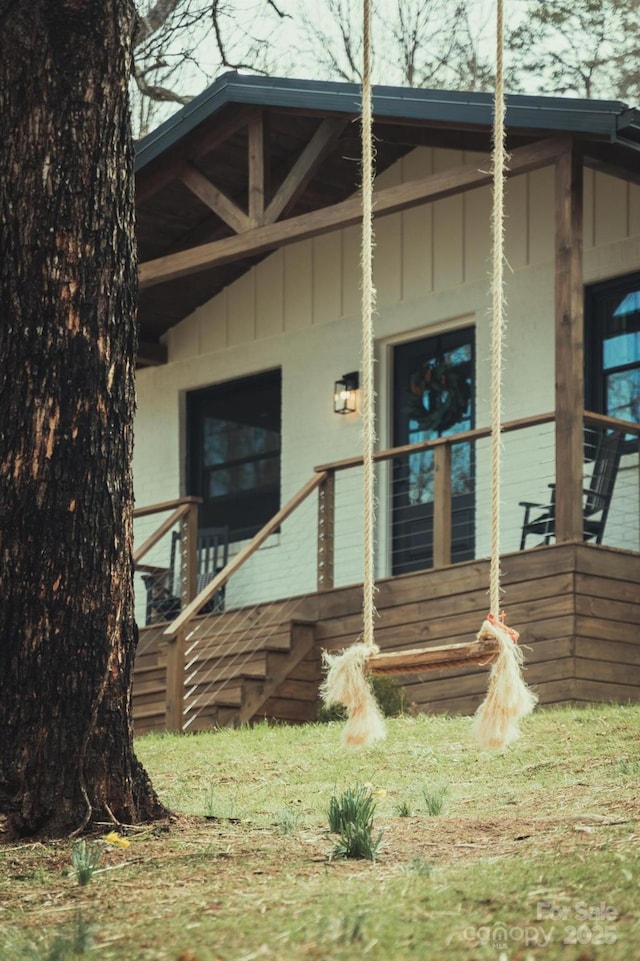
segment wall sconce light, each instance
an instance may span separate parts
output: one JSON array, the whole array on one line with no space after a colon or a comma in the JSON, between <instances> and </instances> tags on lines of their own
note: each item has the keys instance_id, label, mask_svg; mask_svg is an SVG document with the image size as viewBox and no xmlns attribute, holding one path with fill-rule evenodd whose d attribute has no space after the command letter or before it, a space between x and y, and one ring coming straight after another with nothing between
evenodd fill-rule
<instances>
[{"instance_id":1,"label":"wall sconce light","mask_svg":"<svg viewBox=\"0 0 640 961\"><path fill-rule=\"evenodd\" d=\"M341 379L336 381L334 387L334 412L338 414L348 414L356 411L356 392L359 387L359 372L355 371L344 375Z\"/></svg>"}]
</instances>

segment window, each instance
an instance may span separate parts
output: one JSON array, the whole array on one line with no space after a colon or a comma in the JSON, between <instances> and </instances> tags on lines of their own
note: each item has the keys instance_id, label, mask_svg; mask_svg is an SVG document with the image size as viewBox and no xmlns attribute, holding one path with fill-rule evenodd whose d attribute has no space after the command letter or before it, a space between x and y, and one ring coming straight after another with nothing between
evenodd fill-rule
<instances>
[{"instance_id":1,"label":"window","mask_svg":"<svg viewBox=\"0 0 640 961\"><path fill-rule=\"evenodd\" d=\"M588 410L640 424L640 274L634 274L605 283L594 285L586 289L585 312L586 348L585 405Z\"/></svg>"},{"instance_id":2,"label":"window","mask_svg":"<svg viewBox=\"0 0 640 961\"><path fill-rule=\"evenodd\" d=\"M199 527L229 526L231 540L239 540L253 536L280 508L281 396L281 374L279 370L191 392L187 396L187 494L204 498L199 510Z\"/></svg>"}]
</instances>

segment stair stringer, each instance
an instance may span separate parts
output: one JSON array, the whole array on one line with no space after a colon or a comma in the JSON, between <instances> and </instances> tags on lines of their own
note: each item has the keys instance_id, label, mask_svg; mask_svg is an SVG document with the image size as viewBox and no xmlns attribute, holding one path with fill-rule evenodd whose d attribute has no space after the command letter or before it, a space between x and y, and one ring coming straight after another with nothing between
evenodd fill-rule
<instances>
[{"instance_id":1,"label":"stair stringer","mask_svg":"<svg viewBox=\"0 0 640 961\"><path fill-rule=\"evenodd\" d=\"M267 650L267 659L264 677L248 676L241 675L239 704L236 698L225 700L224 692L215 701L217 708L217 722L220 727L237 726L249 723L260 713L270 699L277 696L279 690L299 664L313 652L315 645L315 622L300 620L291 620L290 625L290 641L289 650Z\"/></svg>"}]
</instances>

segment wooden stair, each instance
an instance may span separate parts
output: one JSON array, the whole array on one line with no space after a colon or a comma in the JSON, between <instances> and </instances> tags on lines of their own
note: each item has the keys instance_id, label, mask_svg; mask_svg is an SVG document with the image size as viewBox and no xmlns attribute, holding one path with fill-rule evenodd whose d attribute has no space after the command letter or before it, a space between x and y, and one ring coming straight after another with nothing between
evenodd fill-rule
<instances>
[{"instance_id":1,"label":"wooden stair","mask_svg":"<svg viewBox=\"0 0 640 961\"><path fill-rule=\"evenodd\" d=\"M317 693L320 677L320 662L315 646L315 623L295 618L279 626L278 630L261 639L258 631L249 651L238 655L238 643L231 638L214 644L202 643L187 660L185 678L184 723L186 730L194 731L220 727L237 727L262 718L295 722L315 720Z\"/></svg>"}]
</instances>

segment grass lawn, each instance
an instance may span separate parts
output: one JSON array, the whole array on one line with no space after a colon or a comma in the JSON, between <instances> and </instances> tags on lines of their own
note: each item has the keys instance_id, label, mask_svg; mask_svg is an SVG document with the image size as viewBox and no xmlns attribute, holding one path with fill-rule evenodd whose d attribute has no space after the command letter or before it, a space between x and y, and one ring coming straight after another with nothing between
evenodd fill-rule
<instances>
[{"instance_id":1,"label":"grass lawn","mask_svg":"<svg viewBox=\"0 0 640 961\"><path fill-rule=\"evenodd\" d=\"M127 830L128 848L99 842L102 860L89 883L81 887L71 869L71 842L0 847L0 961L66 961L80 957L108 961L250 961L254 959L476 961L634 961L640 957L640 707L600 706L586 709L538 710L524 724L522 738L503 753L480 753L470 738L470 719L419 716L389 720L387 741L358 753L341 748L339 723L292 728L267 726L189 736L148 736L137 740L137 750L164 802L176 813L169 823ZM329 833L327 815L331 796L364 783L372 786L376 803L374 833L384 832L376 861L332 858L337 838Z\"/></svg>"}]
</instances>

